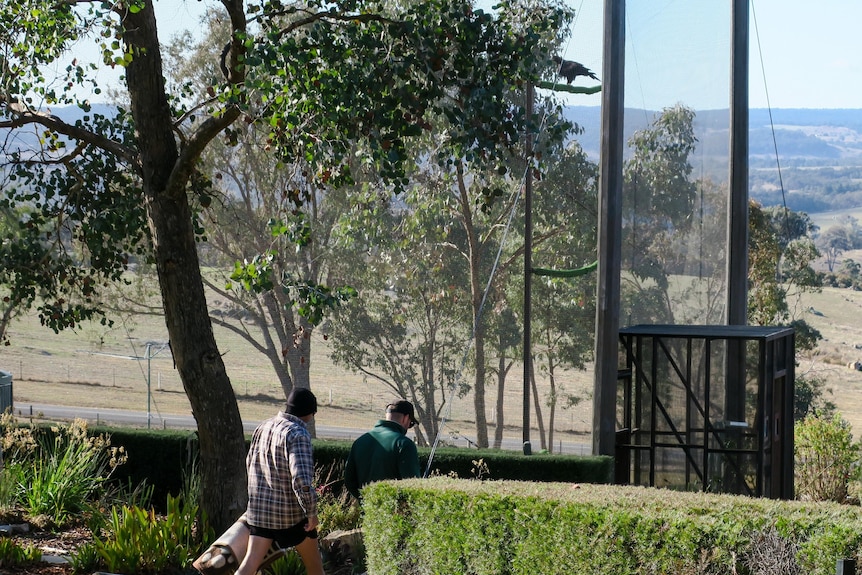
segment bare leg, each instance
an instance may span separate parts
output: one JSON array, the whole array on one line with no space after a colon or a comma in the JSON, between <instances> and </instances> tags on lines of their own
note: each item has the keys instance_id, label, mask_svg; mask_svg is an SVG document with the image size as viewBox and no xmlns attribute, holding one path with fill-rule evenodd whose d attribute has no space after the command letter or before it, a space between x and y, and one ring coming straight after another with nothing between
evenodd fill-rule
<instances>
[{"instance_id":1,"label":"bare leg","mask_svg":"<svg viewBox=\"0 0 862 575\"><path fill-rule=\"evenodd\" d=\"M234 575L254 575L272 544L272 540L267 538L253 535L249 537L246 553Z\"/></svg>"},{"instance_id":2,"label":"bare leg","mask_svg":"<svg viewBox=\"0 0 862 575\"><path fill-rule=\"evenodd\" d=\"M306 569L308 575L325 575L322 564L322 560L318 546L318 539L309 537L305 539L295 547L301 558ZM236 575L242 575L238 570Z\"/></svg>"}]
</instances>

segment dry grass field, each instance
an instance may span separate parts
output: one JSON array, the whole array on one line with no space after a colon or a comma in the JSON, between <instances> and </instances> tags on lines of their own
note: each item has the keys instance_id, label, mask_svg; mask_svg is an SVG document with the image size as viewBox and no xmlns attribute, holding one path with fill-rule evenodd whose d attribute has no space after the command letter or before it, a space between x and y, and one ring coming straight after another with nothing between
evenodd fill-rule
<instances>
[{"instance_id":1,"label":"dry grass field","mask_svg":"<svg viewBox=\"0 0 862 575\"><path fill-rule=\"evenodd\" d=\"M820 332L823 337L817 350L809 356L800 356L796 375L814 375L826 382L827 389L826 398L836 404L839 412L852 426L856 438L862 437L862 372L848 368L848 363L862 360L862 293L848 289L824 288L821 293L806 294L793 306L794 316L803 318ZM839 261L846 259L862 262L862 249L843 253ZM814 266L820 271L826 271L826 264L822 261Z\"/></svg>"},{"instance_id":2,"label":"dry grass field","mask_svg":"<svg viewBox=\"0 0 862 575\"><path fill-rule=\"evenodd\" d=\"M0 348L0 370L13 373L15 404L41 403L83 407L127 409L144 412L148 409L147 384L149 379L151 411L154 415L191 415L190 406L172 362L169 350L163 347L168 335L161 317L137 316L134 324L116 325L111 330L95 325L84 325L81 329L56 334L40 326L37 317L28 317L14 324L10 334L12 345ZM345 428L365 429L372 426L394 394L380 383L335 366L327 357L327 342L316 336L311 361L311 385L321 405L316 421L321 425ZM232 382L244 421L257 421L270 416L284 404L284 396L267 360L245 341L227 330L216 328L216 337ZM590 443L592 372L577 372L564 377L561 383L565 390L585 398L578 406L557 413L555 442ZM443 441L464 445L461 436L475 437L472 396L453 397ZM522 389L512 375L506 394L507 418L504 434L506 438L521 440ZM489 392L488 419L493 422L495 388ZM533 450L539 449L538 435L533 435ZM148 342L150 346L150 362L146 360Z\"/></svg>"},{"instance_id":3,"label":"dry grass field","mask_svg":"<svg viewBox=\"0 0 862 575\"><path fill-rule=\"evenodd\" d=\"M97 325L85 325L77 330L56 334L41 326L34 316L13 324L11 335L12 345L0 348L0 370L11 372L14 378L14 399L16 403L44 403L97 408L114 408L146 411L148 402L147 389L149 379L151 412L156 415L190 414L190 407L172 363L169 350L163 348L167 335L161 317L137 315L133 323L117 324L110 330ZM857 437L862 436L862 372L847 368L849 362L862 361L862 292L825 287L821 293L807 295L793 303L795 316L804 318L825 336L816 353L800 358L797 374L816 375L826 381L828 398L851 424ZM393 394L377 382L333 365L327 357L327 341L315 338L311 363L313 388L322 405L317 422L327 426L362 429L372 425ZM216 335L245 421L256 421L268 417L283 405L283 394L266 360L237 335L217 328ZM565 391L585 398L578 406L557 412L556 440L590 444L592 370L567 374L561 384ZM472 396L453 397L444 439L457 444L459 435L474 436ZM505 437L521 440L521 400L520 369L512 369L506 395L507 415ZM490 388L489 393L488 418L493 423L493 399L496 389ZM533 432L533 449L539 449L538 433ZM845 254L862 262L862 252ZM151 360L145 360L148 342Z\"/></svg>"},{"instance_id":4,"label":"dry grass field","mask_svg":"<svg viewBox=\"0 0 862 575\"><path fill-rule=\"evenodd\" d=\"M809 294L804 300L809 304L804 318L824 335L817 351L809 356L800 358L797 374L816 375L826 382L827 388L826 399L835 403L840 413L853 426L855 438L862 436L862 372L848 368L848 363L862 360L862 293L843 289L825 288L821 294Z\"/></svg>"}]
</instances>

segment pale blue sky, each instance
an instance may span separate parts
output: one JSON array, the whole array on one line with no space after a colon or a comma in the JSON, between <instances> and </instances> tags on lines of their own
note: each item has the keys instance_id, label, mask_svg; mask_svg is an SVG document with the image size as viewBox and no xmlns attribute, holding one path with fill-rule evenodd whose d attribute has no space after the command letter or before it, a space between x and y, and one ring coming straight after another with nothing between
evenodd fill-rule
<instances>
[{"instance_id":1,"label":"pale blue sky","mask_svg":"<svg viewBox=\"0 0 862 575\"><path fill-rule=\"evenodd\" d=\"M749 101L752 108L767 108L766 86L771 108L862 108L862 0L750 0L750 60ZM727 107L729 87L730 0L629 0L627 4L626 73L626 105L656 109L681 101L700 109ZM601 75L603 0L568 0L578 13L566 51L566 57L581 62ZM599 105L599 96L589 97L579 96L572 104Z\"/></svg>"},{"instance_id":2,"label":"pale blue sky","mask_svg":"<svg viewBox=\"0 0 862 575\"><path fill-rule=\"evenodd\" d=\"M799 0L752 0L759 32L770 102L774 108L862 108L862 2L858 0L820 0L816 2ZM764 108L763 84L760 73L755 35L752 30L751 55L752 71L758 74L751 79L750 102Z\"/></svg>"},{"instance_id":3,"label":"pale blue sky","mask_svg":"<svg viewBox=\"0 0 862 575\"><path fill-rule=\"evenodd\" d=\"M764 72L771 108L862 108L862 0L750 0L752 9L750 51L750 107L757 108L767 107L764 85ZM727 108L729 96L729 19L731 0L629 0L627 6L626 105L654 110L681 102L697 109ZM603 0L568 0L578 14L563 56L581 62L601 77ZM204 6L219 4L211 0L156 0L160 33L164 41L181 29L196 29ZM600 105L600 96L566 95L566 102L576 105ZM592 85L593 81L578 77L575 84ZM106 70L101 76L106 82L112 75ZM480 4L491 5L494 0L484 0Z\"/></svg>"}]
</instances>

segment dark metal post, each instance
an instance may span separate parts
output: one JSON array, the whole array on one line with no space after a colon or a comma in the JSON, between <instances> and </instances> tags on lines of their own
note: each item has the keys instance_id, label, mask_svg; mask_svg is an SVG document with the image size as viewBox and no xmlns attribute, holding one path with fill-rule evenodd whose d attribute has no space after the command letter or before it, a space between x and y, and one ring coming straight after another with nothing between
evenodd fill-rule
<instances>
[{"instance_id":1,"label":"dark metal post","mask_svg":"<svg viewBox=\"0 0 862 575\"><path fill-rule=\"evenodd\" d=\"M732 43L731 47L730 110L730 142L727 241L727 325L747 325L748 239L748 129L749 125L748 104L748 70L749 0L733 0L731 20ZM729 341L727 348L727 362L725 394L725 416L727 420L741 421L745 419L745 350L743 341ZM741 477L725 477L726 481L742 481Z\"/></svg>"},{"instance_id":2,"label":"dark metal post","mask_svg":"<svg viewBox=\"0 0 862 575\"><path fill-rule=\"evenodd\" d=\"M604 0L604 43L602 85L602 108L598 252L593 427L593 454L614 456L615 450L615 430L619 335L623 162L625 20L625 0Z\"/></svg>"},{"instance_id":3,"label":"dark metal post","mask_svg":"<svg viewBox=\"0 0 862 575\"><path fill-rule=\"evenodd\" d=\"M727 321L728 325L747 325L748 237L748 141L749 119L748 99L749 15L749 0L733 0L732 20L730 138L729 195L727 234Z\"/></svg>"},{"instance_id":4,"label":"dark metal post","mask_svg":"<svg viewBox=\"0 0 862 575\"><path fill-rule=\"evenodd\" d=\"M524 206L525 214L524 237L524 305L523 364L523 452L526 456L531 454L530 425L531 394L530 389L531 365L531 290L532 266L531 262L532 240L532 149L533 145L532 124L534 101L534 87L530 82L526 89L526 104L527 126L525 141L525 151L526 169L524 187L525 202Z\"/></svg>"}]
</instances>

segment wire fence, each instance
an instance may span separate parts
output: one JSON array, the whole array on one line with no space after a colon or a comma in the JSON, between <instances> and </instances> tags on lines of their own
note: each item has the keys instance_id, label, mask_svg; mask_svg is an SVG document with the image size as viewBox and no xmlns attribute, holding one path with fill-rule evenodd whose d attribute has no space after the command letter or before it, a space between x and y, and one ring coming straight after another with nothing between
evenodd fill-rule
<instances>
[{"instance_id":1,"label":"wire fence","mask_svg":"<svg viewBox=\"0 0 862 575\"><path fill-rule=\"evenodd\" d=\"M164 328L155 321L143 321L128 333L114 332L110 338L94 327L54 334L30 318L18 323L12 333L12 345L4 348L0 358L0 369L13 375L15 403L72 406L103 410L92 419L107 424L113 409L147 414L154 428L184 427L193 413L164 338ZM316 421L319 428L338 438L349 438L372 426L393 398L393 392L372 379L333 364L328 355L328 344L321 338L313 343L310 367L312 387L321 407ZM243 419L249 425L268 417L284 405L284 393L266 358L241 339L217 328L216 335ZM570 407L559 406L554 415L552 452L589 454L590 448L592 370L565 372L557 375L557 391L580 398L580 402ZM504 389L503 449L522 449L523 390L520 370L514 367ZM469 393L451 398L452 405L441 440L446 445L475 446L476 436L474 397ZM546 439L549 434L549 387L546 381L537 381L541 419L534 407L531 411L531 439L533 452L548 447L539 435L540 425ZM494 439L497 389L495 384L487 389L486 415L489 438Z\"/></svg>"}]
</instances>

